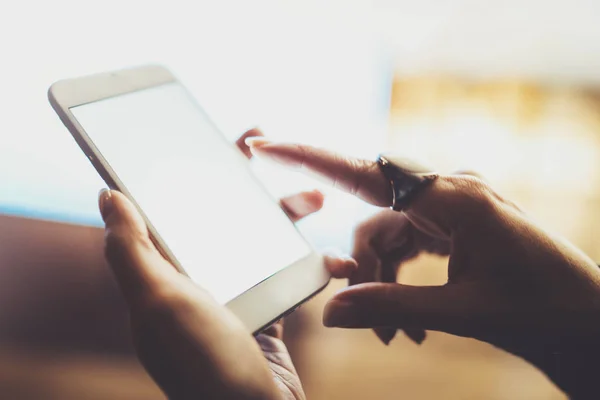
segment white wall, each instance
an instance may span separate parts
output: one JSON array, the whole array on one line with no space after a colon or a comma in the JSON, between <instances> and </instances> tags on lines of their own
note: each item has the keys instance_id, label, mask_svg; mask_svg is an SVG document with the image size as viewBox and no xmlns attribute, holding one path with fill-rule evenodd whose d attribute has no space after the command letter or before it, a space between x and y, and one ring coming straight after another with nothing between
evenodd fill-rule
<instances>
[{"instance_id":1,"label":"white wall","mask_svg":"<svg viewBox=\"0 0 600 400\"><path fill-rule=\"evenodd\" d=\"M358 23L360 9L349 7L347 16L337 8L272 1L103 1L58 0L31 2L4 2L0 11L0 50L2 54L0 87L0 210L47 218L97 224L96 194L103 184L48 104L45 91L52 82L59 79L152 62L165 64L178 74L232 140L247 128L259 125L274 139L295 140L331 147L358 155L373 157L380 146L386 114L390 65L386 63L385 52L376 46L368 30ZM314 241L345 247L352 224L364 210L361 205L330 189L331 195L324 212L302 226ZM258 164L259 171L277 195L313 186L313 182Z\"/></svg>"},{"instance_id":2,"label":"white wall","mask_svg":"<svg viewBox=\"0 0 600 400\"><path fill-rule=\"evenodd\" d=\"M385 123L389 80L393 69L406 74L449 72L474 76L523 76L553 81L600 82L600 3L595 0L511 0L488 2L469 0L320 0L124 1L39 0L33 1L2 2L0 6L0 180L0 209L46 217L98 223L95 201L97 188L103 185L47 104L45 90L56 79L153 62L168 64L183 80L231 139L248 127L259 125L273 138L305 141L372 158L379 150ZM333 191L323 214L302 226L316 241L326 243L333 234L343 246L354 221L366 211L358 204ZM260 165L260 170L277 194L312 186L307 180L293 179Z\"/></svg>"}]
</instances>

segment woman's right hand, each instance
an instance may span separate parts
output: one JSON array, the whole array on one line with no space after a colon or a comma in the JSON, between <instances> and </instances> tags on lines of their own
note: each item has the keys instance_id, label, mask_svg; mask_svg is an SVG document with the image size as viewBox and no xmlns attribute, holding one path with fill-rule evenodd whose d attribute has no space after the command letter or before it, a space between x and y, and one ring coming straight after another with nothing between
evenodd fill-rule
<instances>
[{"instance_id":1,"label":"woman's right hand","mask_svg":"<svg viewBox=\"0 0 600 400\"><path fill-rule=\"evenodd\" d=\"M328 302L324 314L324 324L334 327L392 329L403 329L416 335L422 329L440 331L485 341L524 358L540 368L564 390L575 398L588 397L600 392L594 379L600 367L600 271L595 263L566 240L546 232L513 203L502 197L480 179L466 175L441 175L421 191L403 213L387 212L375 217L371 226L363 227L357 238L367 247L355 252L360 269L350 281L352 285L338 293ZM312 147L293 144L278 144L258 139L250 145L253 153L291 166L311 171L331 180L335 185L377 206L391 206L391 186L374 162L353 159ZM391 247L402 258L421 250L449 251L448 282L441 286L412 286L395 283L395 273L381 270L382 258L369 252L368 246L381 246L392 238ZM384 231L395 234L381 236Z\"/></svg>"}]
</instances>

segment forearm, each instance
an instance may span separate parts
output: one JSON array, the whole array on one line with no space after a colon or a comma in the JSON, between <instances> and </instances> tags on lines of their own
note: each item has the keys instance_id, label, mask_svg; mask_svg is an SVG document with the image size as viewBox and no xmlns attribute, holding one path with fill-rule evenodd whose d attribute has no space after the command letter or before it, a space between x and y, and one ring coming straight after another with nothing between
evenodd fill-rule
<instances>
[{"instance_id":1,"label":"forearm","mask_svg":"<svg viewBox=\"0 0 600 400\"><path fill-rule=\"evenodd\" d=\"M495 331L493 336L486 337L485 341L522 358L540 370L572 399L595 399L600 397L600 312L587 312L580 316L576 311L555 316L556 325L540 330L529 329L519 332L508 332L501 334Z\"/></svg>"},{"instance_id":2,"label":"forearm","mask_svg":"<svg viewBox=\"0 0 600 400\"><path fill-rule=\"evenodd\" d=\"M543 351L528 352L524 357L530 362L541 370L562 390L572 399L583 399L600 398L600 339L592 343L585 343L581 342L558 349L547 349Z\"/></svg>"},{"instance_id":3,"label":"forearm","mask_svg":"<svg viewBox=\"0 0 600 400\"><path fill-rule=\"evenodd\" d=\"M595 325L600 325L600 313L596 315L589 315L590 327L589 332L581 332L582 336L565 340L556 348L547 348L535 353L529 354L530 361L539 368L572 399L600 398L600 335L594 332L600 332L600 328Z\"/></svg>"}]
</instances>

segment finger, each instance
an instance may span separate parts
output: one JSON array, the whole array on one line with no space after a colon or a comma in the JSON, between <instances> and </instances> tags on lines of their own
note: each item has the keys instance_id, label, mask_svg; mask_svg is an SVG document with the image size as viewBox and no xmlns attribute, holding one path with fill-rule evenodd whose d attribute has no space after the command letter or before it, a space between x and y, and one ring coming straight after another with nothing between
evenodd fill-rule
<instances>
[{"instance_id":1,"label":"finger","mask_svg":"<svg viewBox=\"0 0 600 400\"><path fill-rule=\"evenodd\" d=\"M362 283L384 281L395 282L396 278L396 268L388 262L387 264L382 261L382 254L376 249L375 244L382 245L386 245L381 241L389 232L388 228L382 233L381 228L386 226L382 222L388 222L375 217L362 224L356 229L355 234L352 255L357 261L359 266L358 271L349 280L349 285L356 285ZM396 335L396 328L391 328L383 327L373 329L376 336L387 346ZM390 227L390 229L396 229L396 227ZM391 267L389 271L385 269Z\"/></svg>"},{"instance_id":2,"label":"finger","mask_svg":"<svg viewBox=\"0 0 600 400\"><path fill-rule=\"evenodd\" d=\"M372 204L380 206L390 206L392 201L392 192L390 184L380 171L377 163L343 156L329 151L299 144L280 144L259 138L246 141L255 155L260 155L290 166L313 172L326 179L334 185ZM453 230L457 229L464 219L469 218L479 224L482 217L490 214L490 207L499 197L482 181L476 177L465 175L440 176L415 195L409 207L403 210L413 224L423 231L433 236L448 239Z\"/></svg>"},{"instance_id":3,"label":"finger","mask_svg":"<svg viewBox=\"0 0 600 400\"><path fill-rule=\"evenodd\" d=\"M381 259L372 245L373 239L368 229L363 229L359 228L356 232L352 254L352 257L358 261L358 270L349 278L349 285L355 285L368 282L378 282L382 277L382 270ZM396 334L396 328L383 327L374 329L374 333L384 345L388 345Z\"/></svg>"},{"instance_id":4,"label":"finger","mask_svg":"<svg viewBox=\"0 0 600 400\"><path fill-rule=\"evenodd\" d=\"M261 332L261 334L262 334L276 338L281 339L283 339L284 325L284 321L285 320L281 319L275 323L270 326Z\"/></svg>"},{"instance_id":5,"label":"finger","mask_svg":"<svg viewBox=\"0 0 600 400\"><path fill-rule=\"evenodd\" d=\"M355 239L351 256L358 262L358 269L349 279L349 285L354 285L367 282L376 282L380 280L381 262L379 256L375 250L371 245L371 240L367 240L367 238L362 238L358 239Z\"/></svg>"},{"instance_id":6,"label":"finger","mask_svg":"<svg viewBox=\"0 0 600 400\"><path fill-rule=\"evenodd\" d=\"M244 155L248 158L252 158L252 153L249 147L246 143L246 139L254 137L260 137L264 136L262 132L258 128L254 128L245 132L241 137L236 140L235 144Z\"/></svg>"},{"instance_id":7,"label":"finger","mask_svg":"<svg viewBox=\"0 0 600 400\"><path fill-rule=\"evenodd\" d=\"M381 257L382 262L381 271L381 282L393 284L397 282L397 277L399 265L398 264L405 260L410 259L416 251L414 242L412 240L408 240L388 254ZM397 329L392 327L381 327L373 329L377 335L386 345L390 343L397 333ZM404 333L413 341L418 344L421 344L424 340L426 335L424 330L416 328L405 328Z\"/></svg>"},{"instance_id":8,"label":"finger","mask_svg":"<svg viewBox=\"0 0 600 400\"><path fill-rule=\"evenodd\" d=\"M353 258L349 257L328 254L324 254L324 261L325 265L331 276L337 279L342 279L347 278L353 274L357 270L358 266L357 262Z\"/></svg>"},{"instance_id":9,"label":"finger","mask_svg":"<svg viewBox=\"0 0 600 400\"><path fill-rule=\"evenodd\" d=\"M353 251L353 257L357 260L359 268L349 279L349 285L355 285L368 282L376 282L384 279L384 268L381 264L381 259L371 244L371 240L366 240L366 237L361 236L355 239ZM381 328L375 328L373 333L387 346L396 335L396 328L383 327ZM395 280L395 268L392 272Z\"/></svg>"},{"instance_id":10,"label":"finger","mask_svg":"<svg viewBox=\"0 0 600 400\"><path fill-rule=\"evenodd\" d=\"M326 305L323 320L324 324L331 327L364 328L385 327L423 329L455 333L469 329L472 319L468 317L473 315L474 307L481 307L485 302L484 294L479 290L458 285L434 286L419 287L398 284L380 283L372 283L350 287L336 294Z\"/></svg>"},{"instance_id":11,"label":"finger","mask_svg":"<svg viewBox=\"0 0 600 400\"><path fill-rule=\"evenodd\" d=\"M324 199L323 193L317 190L307 192L303 192L290 196L282 198L280 201L281 206L292 221L295 222L309 215L318 211L323 207Z\"/></svg>"},{"instance_id":12,"label":"finger","mask_svg":"<svg viewBox=\"0 0 600 400\"><path fill-rule=\"evenodd\" d=\"M381 283L396 283L397 278L396 273L396 265L393 265L390 261L386 262L382 261L381 270ZM376 327L374 330L376 334L383 343L387 345L391 342L397 333L397 329L394 327Z\"/></svg>"},{"instance_id":13,"label":"finger","mask_svg":"<svg viewBox=\"0 0 600 400\"><path fill-rule=\"evenodd\" d=\"M398 268L400 267L402 262L406 261L416 256L419 252L414 236L415 230L408 227L405 231L406 241L382 257L383 260L390 260L382 263L381 281L384 283L397 283ZM417 344L421 344L426 339L426 333L423 329L415 328L405 328L403 330L406 336ZM383 327L374 329L379 337L391 342L397 332L396 328Z\"/></svg>"},{"instance_id":14,"label":"finger","mask_svg":"<svg viewBox=\"0 0 600 400\"><path fill-rule=\"evenodd\" d=\"M359 263L359 270L362 274L357 274L351 279L350 284L380 281L384 283L396 283L398 270L401 263L414 257L418 254L418 243L415 239L415 233L418 233L404 216L390 210L381 212L359 225L355 231L353 256ZM389 344L396 334L397 328L380 327L374 329L375 333L384 344ZM425 338L425 332L421 329L406 329L405 334L419 345Z\"/></svg>"},{"instance_id":15,"label":"finger","mask_svg":"<svg viewBox=\"0 0 600 400\"><path fill-rule=\"evenodd\" d=\"M107 259L126 297L134 296L152 287L159 281L169 274L174 273L175 269L163 258L154 245L149 236L145 222L133 204L122 194L116 191L105 190L100 193L99 204L101 214L106 226L105 239L105 251Z\"/></svg>"},{"instance_id":16,"label":"finger","mask_svg":"<svg viewBox=\"0 0 600 400\"><path fill-rule=\"evenodd\" d=\"M382 174L376 162L347 157L326 150L298 144L276 144L265 139L253 139L245 141L255 155L263 156L292 167L298 168L315 173L325 179L334 186L350 193L372 204L379 206L390 206L392 202L392 193L390 183Z\"/></svg>"}]
</instances>

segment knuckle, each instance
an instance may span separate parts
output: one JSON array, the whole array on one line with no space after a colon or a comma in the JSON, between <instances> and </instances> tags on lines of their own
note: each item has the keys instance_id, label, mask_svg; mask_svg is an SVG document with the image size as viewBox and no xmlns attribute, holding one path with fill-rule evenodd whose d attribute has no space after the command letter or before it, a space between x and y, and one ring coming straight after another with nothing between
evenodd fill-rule
<instances>
[{"instance_id":1,"label":"knuckle","mask_svg":"<svg viewBox=\"0 0 600 400\"><path fill-rule=\"evenodd\" d=\"M490 185L478 177L467 175L462 175L460 176L452 176L448 177L448 181L452 184L458 203L457 205L466 210L477 212L488 212L494 208L497 197Z\"/></svg>"},{"instance_id":2,"label":"knuckle","mask_svg":"<svg viewBox=\"0 0 600 400\"><path fill-rule=\"evenodd\" d=\"M454 172L455 175L462 175L475 177L481 179L482 181L486 181L485 177L477 171L466 169L463 170L459 170Z\"/></svg>"},{"instance_id":3,"label":"knuckle","mask_svg":"<svg viewBox=\"0 0 600 400\"><path fill-rule=\"evenodd\" d=\"M360 173L366 172L370 172L374 165L376 168L376 164L372 162L365 160L361 159L350 158L348 161L352 168L356 171Z\"/></svg>"},{"instance_id":4,"label":"knuckle","mask_svg":"<svg viewBox=\"0 0 600 400\"><path fill-rule=\"evenodd\" d=\"M380 171L377 164L371 161L360 159L351 159L348 161L350 164L352 169L360 176L370 176L374 172Z\"/></svg>"},{"instance_id":5,"label":"knuckle","mask_svg":"<svg viewBox=\"0 0 600 400\"><path fill-rule=\"evenodd\" d=\"M309 148L305 145L301 144L297 144L293 145L295 146L299 155L300 159L300 168L302 168L310 152Z\"/></svg>"},{"instance_id":6,"label":"knuckle","mask_svg":"<svg viewBox=\"0 0 600 400\"><path fill-rule=\"evenodd\" d=\"M456 178L461 180L463 185L465 188L465 200L471 204L489 211L495 207L501 205L509 207L518 212L523 212L522 208L516 203L505 198L497 193L484 178L479 175L472 173L468 173Z\"/></svg>"}]
</instances>

